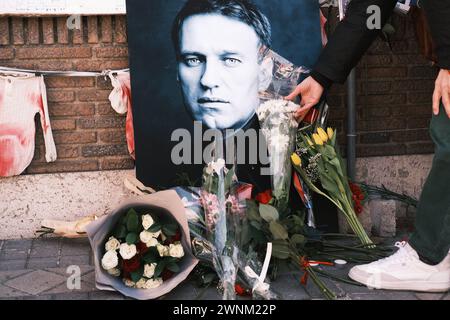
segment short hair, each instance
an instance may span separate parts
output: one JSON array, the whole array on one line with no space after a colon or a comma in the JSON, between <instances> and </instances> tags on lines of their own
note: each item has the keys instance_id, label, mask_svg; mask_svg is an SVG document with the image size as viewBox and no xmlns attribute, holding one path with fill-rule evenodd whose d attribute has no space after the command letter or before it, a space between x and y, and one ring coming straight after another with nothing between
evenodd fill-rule
<instances>
[{"instance_id":1,"label":"short hair","mask_svg":"<svg viewBox=\"0 0 450 320\"><path fill-rule=\"evenodd\" d=\"M246 24L254 29L260 41L260 55L263 56L268 52L271 46L271 26L267 17L249 0L188 0L177 15L172 27L172 39L178 60L180 57L180 34L183 23L188 17L200 14L217 14L237 20Z\"/></svg>"}]
</instances>

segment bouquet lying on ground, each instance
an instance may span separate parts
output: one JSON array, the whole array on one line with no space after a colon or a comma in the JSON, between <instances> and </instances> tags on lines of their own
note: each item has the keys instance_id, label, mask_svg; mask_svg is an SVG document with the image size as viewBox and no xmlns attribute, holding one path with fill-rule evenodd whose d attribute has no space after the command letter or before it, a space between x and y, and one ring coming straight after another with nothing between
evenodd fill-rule
<instances>
[{"instance_id":1,"label":"bouquet lying on ground","mask_svg":"<svg viewBox=\"0 0 450 320\"><path fill-rule=\"evenodd\" d=\"M336 132L329 128L326 133L324 129L319 127L316 133L310 135L299 132L297 142L297 151L291 157L293 165L300 177L312 191L320 194L329 199L345 216L350 226L363 245L372 247L373 243L368 236L356 215L352 192L349 185L349 180L345 172L345 167L342 159L336 147Z\"/></svg>"},{"instance_id":2,"label":"bouquet lying on ground","mask_svg":"<svg viewBox=\"0 0 450 320\"><path fill-rule=\"evenodd\" d=\"M127 286L136 288L145 289L157 288L165 281L171 278L173 274L180 270L179 264L181 259L184 255L184 249L180 242L181 234L178 225L172 222L167 223L163 223L154 216L152 216L151 211L142 211L138 212L132 207L119 221L113 232L109 237L105 244L105 253L101 261L103 269L113 276L121 278Z\"/></svg>"}]
</instances>

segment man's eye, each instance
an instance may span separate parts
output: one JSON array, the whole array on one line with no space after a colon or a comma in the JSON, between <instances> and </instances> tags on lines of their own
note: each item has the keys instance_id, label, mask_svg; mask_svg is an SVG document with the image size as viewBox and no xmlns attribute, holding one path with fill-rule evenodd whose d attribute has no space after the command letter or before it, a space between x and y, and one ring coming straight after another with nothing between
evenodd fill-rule
<instances>
[{"instance_id":1,"label":"man's eye","mask_svg":"<svg viewBox=\"0 0 450 320\"><path fill-rule=\"evenodd\" d=\"M225 64L228 66L232 67L236 66L241 63L241 61L237 59L233 58L225 58Z\"/></svg>"},{"instance_id":2,"label":"man's eye","mask_svg":"<svg viewBox=\"0 0 450 320\"><path fill-rule=\"evenodd\" d=\"M194 67L199 66L201 64L201 60L198 58L187 58L185 59L185 63L187 66Z\"/></svg>"}]
</instances>

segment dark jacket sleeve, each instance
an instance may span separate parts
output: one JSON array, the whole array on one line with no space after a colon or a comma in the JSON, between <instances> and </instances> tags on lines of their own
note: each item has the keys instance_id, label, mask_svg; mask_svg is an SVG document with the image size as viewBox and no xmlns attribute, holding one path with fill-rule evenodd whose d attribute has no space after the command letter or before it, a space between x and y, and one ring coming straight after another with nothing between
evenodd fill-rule
<instances>
[{"instance_id":1,"label":"dark jacket sleeve","mask_svg":"<svg viewBox=\"0 0 450 320\"><path fill-rule=\"evenodd\" d=\"M373 13L367 13L368 6L375 5L380 8L381 16L381 27L385 24L392 12L398 0L352 0L349 5L345 18L338 26L326 45L313 69L312 76L325 87L331 83L319 77L324 77L332 82L343 83L352 69L354 68L365 52L376 38L381 30L372 30L367 27L367 22ZM429 1L432 2L438 2L443 0Z\"/></svg>"},{"instance_id":2,"label":"dark jacket sleeve","mask_svg":"<svg viewBox=\"0 0 450 320\"><path fill-rule=\"evenodd\" d=\"M430 28L432 37L435 44L435 48L437 57L437 63L440 68L450 70L450 0L420 0L420 6L424 8Z\"/></svg>"}]
</instances>

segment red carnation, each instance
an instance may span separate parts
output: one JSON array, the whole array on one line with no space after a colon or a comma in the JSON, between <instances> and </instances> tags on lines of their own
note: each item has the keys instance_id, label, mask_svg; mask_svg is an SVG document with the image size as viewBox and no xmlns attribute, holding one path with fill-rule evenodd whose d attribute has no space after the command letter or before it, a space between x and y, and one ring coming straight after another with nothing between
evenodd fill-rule
<instances>
[{"instance_id":1,"label":"red carnation","mask_svg":"<svg viewBox=\"0 0 450 320\"><path fill-rule=\"evenodd\" d=\"M126 274L136 271L140 266L140 259L138 255L137 255L132 258L128 260L123 260L123 269L124 273L128 273Z\"/></svg>"},{"instance_id":2,"label":"red carnation","mask_svg":"<svg viewBox=\"0 0 450 320\"><path fill-rule=\"evenodd\" d=\"M270 189L256 195L255 200L262 204L268 204L272 198L272 192Z\"/></svg>"}]
</instances>

